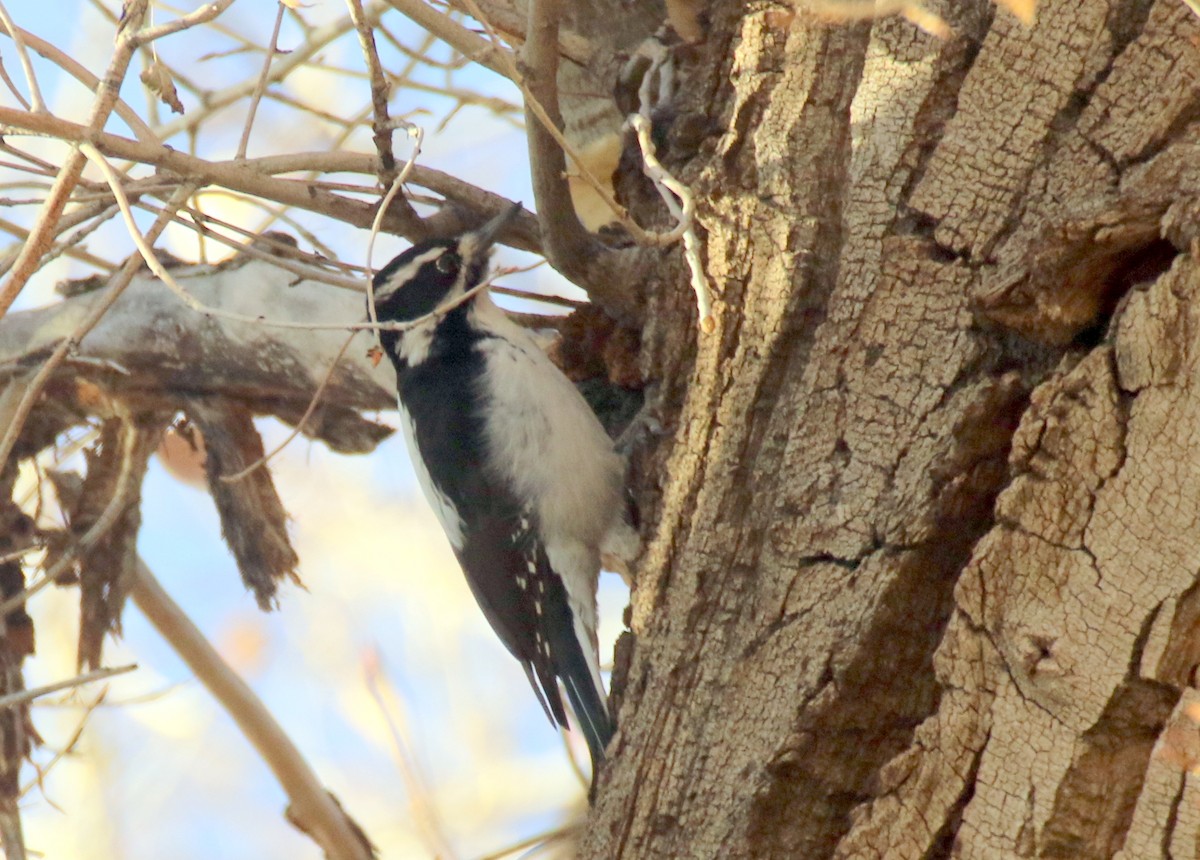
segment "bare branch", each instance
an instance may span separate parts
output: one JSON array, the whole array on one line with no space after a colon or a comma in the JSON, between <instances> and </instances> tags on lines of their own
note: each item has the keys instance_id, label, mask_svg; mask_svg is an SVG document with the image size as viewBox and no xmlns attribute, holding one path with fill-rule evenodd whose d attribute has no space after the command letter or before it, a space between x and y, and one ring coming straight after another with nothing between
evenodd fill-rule
<instances>
[{"instance_id":1,"label":"bare branch","mask_svg":"<svg viewBox=\"0 0 1200 860\"><path fill-rule=\"evenodd\" d=\"M275 20L269 44L264 54L263 68L256 86L251 96L244 127L237 151L236 160L245 159L250 136L258 106L267 88L272 61L278 50L278 40L286 7L284 3L278 1Z\"/></svg>"},{"instance_id":2,"label":"bare branch","mask_svg":"<svg viewBox=\"0 0 1200 860\"><path fill-rule=\"evenodd\" d=\"M112 306L128 286L138 268L138 260L132 256L113 279L101 300L97 302L68 338L64 339L51 354L27 385L11 414L3 416L4 435L0 439L0 471L4 468L28 417L42 390L58 366L72 349L91 331ZM147 232L148 241L155 241L169 222L177 207L182 204L191 193L190 186L182 186L175 192L166 208Z\"/></svg>"},{"instance_id":3,"label":"bare branch","mask_svg":"<svg viewBox=\"0 0 1200 860\"><path fill-rule=\"evenodd\" d=\"M152 165L171 172L200 186L212 184L260 198L318 213L358 227L370 227L378 210L375 204L312 188L308 182L275 178L272 174L310 170L377 175L378 161L372 156L346 152L304 153L238 161L213 162L199 158L161 144L147 144L104 132L89 136L96 149L107 156ZM414 225L388 210L381 225L389 232L412 238L434 233L446 234L476 226L481 216L493 217L512 207L513 202L437 170L414 166L410 181L441 194L467 211L461 212L448 208ZM0 124L79 143L90 140L85 127L53 117L0 107ZM541 249L535 217L522 212L505 233L505 244L539 254Z\"/></svg>"},{"instance_id":4,"label":"bare branch","mask_svg":"<svg viewBox=\"0 0 1200 860\"><path fill-rule=\"evenodd\" d=\"M19 253L7 280L0 288L0 316L7 312L37 267L39 262L50 246L55 225L79 179L85 160L81 152L73 150L60 170L52 188L30 231L30 237ZM85 138L100 132L113 109L136 45L133 34L141 24L147 10L148 0L129 0L125 7L125 18L118 28L117 43L110 63L96 96L88 123L84 132ZM0 446L0 465L8 455Z\"/></svg>"},{"instance_id":5,"label":"bare branch","mask_svg":"<svg viewBox=\"0 0 1200 860\"><path fill-rule=\"evenodd\" d=\"M136 605L233 719L273 773L290 799L290 812L304 831L312 836L330 860L371 860L371 852L361 837L361 832L326 790L301 753L249 687L223 660L191 620L170 597L144 562L139 559L131 595Z\"/></svg>"},{"instance_id":6,"label":"bare branch","mask_svg":"<svg viewBox=\"0 0 1200 860\"><path fill-rule=\"evenodd\" d=\"M562 129L562 118L559 111L557 79L558 59L557 43L561 8L559 0L529 0L528 37L524 47L523 58L527 70L523 88L526 92L526 117L529 157L532 181L547 259L563 274L575 281L585 282L584 267L598 253L599 245L588 233L578 218L569 192L564 151L551 131Z\"/></svg>"},{"instance_id":7,"label":"bare branch","mask_svg":"<svg viewBox=\"0 0 1200 860\"><path fill-rule=\"evenodd\" d=\"M322 371L330 365L345 336L337 333L278 330L199 317L143 270L68 359L52 380L60 393L73 391L80 376L153 410L182 408L181 393L209 396L252 405L256 412L294 425L309 403ZM236 301L242 309L256 308L300 322L314 319L351 322L363 318L363 295L296 278L270 263L236 259L220 267L195 266L174 275L208 305ZM375 367L353 346L330 382L318 410L305 425L304 435L324 442L337 452L360 453L372 450L390 430L362 414L395 407L395 388L390 366ZM21 371L53 352L104 297L104 290L76 296L42 309L11 314L0 323L0 379L9 378L9 392L22 381ZM44 429L57 435L83 420L73 409ZM160 337L162 331L177 332L174 338Z\"/></svg>"},{"instance_id":8,"label":"bare branch","mask_svg":"<svg viewBox=\"0 0 1200 860\"><path fill-rule=\"evenodd\" d=\"M472 32L444 13L430 6L423 0L387 0L392 6L417 24L449 45L470 60L515 83L520 82L512 53L497 40L489 41Z\"/></svg>"},{"instance_id":9,"label":"bare branch","mask_svg":"<svg viewBox=\"0 0 1200 860\"><path fill-rule=\"evenodd\" d=\"M389 183L395 170L395 159L392 146L392 125L389 119L388 98L390 88L384 76L375 42L373 30L364 13L361 0L347 0L351 17L356 26L370 80L373 111L373 138L381 166L380 181L383 186Z\"/></svg>"},{"instance_id":10,"label":"bare branch","mask_svg":"<svg viewBox=\"0 0 1200 860\"><path fill-rule=\"evenodd\" d=\"M57 48L34 34L20 28L8 26L0 21L0 29L15 40L18 38L40 55L61 68L93 92L98 92L102 81L74 59ZM114 111L130 128L139 141L150 142L157 140L156 136L136 112L124 101L118 98L114 105Z\"/></svg>"},{"instance_id":11,"label":"bare branch","mask_svg":"<svg viewBox=\"0 0 1200 860\"><path fill-rule=\"evenodd\" d=\"M45 695L67 689L71 689L92 682L131 672L138 668L137 663L118 667L97 669L66 680L5 695L0 697L0 710L16 706Z\"/></svg>"},{"instance_id":12,"label":"bare branch","mask_svg":"<svg viewBox=\"0 0 1200 860\"><path fill-rule=\"evenodd\" d=\"M269 83L275 83L285 78L297 68L308 63L332 42L353 28L353 21L347 16L312 31L303 43L290 53L281 57L273 64L269 78ZM212 112L229 105L252 94L258 84L257 79L250 79L231 86L218 92L208 94L205 100L205 110L192 112L155 129L156 133L165 139L181 132L193 130L202 124ZM371 4L365 14L372 24L376 24L384 9L381 4Z\"/></svg>"},{"instance_id":13,"label":"bare branch","mask_svg":"<svg viewBox=\"0 0 1200 860\"><path fill-rule=\"evenodd\" d=\"M104 702L109 688L105 685L91 702L84 706L84 710L75 729L68 738L67 742L58 749L49 762L43 765L34 765L36 770L36 779L20 787L20 796L23 797L35 787L43 787L43 781L61 760L71 754L81 738L88 721L92 714Z\"/></svg>"},{"instance_id":14,"label":"bare branch","mask_svg":"<svg viewBox=\"0 0 1200 860\"><path fill-rule=\"evenodd\" d=\"M44 112L46 108L25 44L21 31L15 25L3 3L0 1L0 21L13 39L22 68L26 76L30 91L31 109L36 112ZM19 92L13 91L20 98Z\"/></svg>"},{"instance_id":15,"label":"bare branch","mask_svg":"<svg viewBox=\"0 0 1200 860\"><path fill-rule=\"evenodd\" d=\"M145 28L134 34L132 38L135 48L157 40L161 38L196 26L211 21L223 12L232 4L233 0L212 0L192 12L177 19L155 27ZM126 7L124 19L128 21L128 12Z\"/></svg>"}]
</instances>

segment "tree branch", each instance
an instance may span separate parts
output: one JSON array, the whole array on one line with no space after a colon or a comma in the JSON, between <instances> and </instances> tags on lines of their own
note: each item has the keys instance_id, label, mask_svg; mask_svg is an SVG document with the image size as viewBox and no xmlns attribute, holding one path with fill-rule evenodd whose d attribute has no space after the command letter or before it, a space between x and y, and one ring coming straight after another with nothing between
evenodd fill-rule
<instances>
[{"instance_id":1,"label":"tree branch","mask_svg":"<svg viewBox=\"0 0 1200 860\"><path fill-rule=\"evenodd\" d=\"M249 687L224 661L192 621L171 598L145 563L139 558L130 593L135 604L233 719L278 780L290 800L289 814L301 829L313 838L331 860L370 860L372 852L362 833L323 786L300 752Z\"/></svg>"},{"instance_id":2,"label":"tree branch","mask_svg":"<svg viewBox=\"0 0 1200 860\"><path fill-rule=\"evenodd\" d=\"M0 318L6 313L38 266L39 262L51 245L56 223L78 181L86 159L78 150L72 150L57 174L55 181L30 231L29 238L22 247L7 280L0 288ZM141 24L147 10L148 0L130 0L124 8L125 17L118 29L116 47L101 85L97 91L88 123L83 132L85 138L100 132L113 109L130 62L136 47L132 34Z\"/></svg>"},{"instance_id":3,"label":"tree branch","mask_svg":"<svg viewBox=\"0 0 1200 860\"><path fill-rule=\"evenodd\" d=\"M236 155L236 160L243 160L246 155L255 117L257 113L257 109L267 88L272 61L278 50L278 42L286 6L280 1L277 5L276 15L270 40L264 55L263 65L258 82L251 96L244 127Z\"/></svg>"},{"instance_id":4,"label":"tree branch","mask_svg":"<svg viewBox=\"0 0 1200 860\"><path fill-rule=\"evenodd\" d=\"M309 182L276 178L271 174L311 170L322 172L348 172L377 176L379 163L374 156L343 152L296 154L239 161L211 162L161 144L150 144L102 132L88 136L86 127L54 117L0 106L0 124L76 143L89 140L106 156L155 166L202 186L213 185L333 218L358 227L369 228L376 214L376 204L315 188ZM414 225L390 210L383 220L383 230L412 239L477 226L481 216L493 217L512 207L512 201L435 170L414 165L411 182L440 194L468 211L464 213L446 209ZM505 233L506 244L535 253L542 253L535 217L522 212Z\"/></svg>"},{"instance_id":5,"label":"tree branch","mask_svg":"<svg viewBox=\"0 0 1200 860\"><path fill-rule=\"evenodd\" d=\"M312 30L298 47L273 64L268 83L275 83L285 78L298 67L308 63L331 43L354 27L353 21L347 16ZM192 131L201 125L216 111L252 94L258 84L258 78L250 78L215 93L205 94L203 110L190 111L186 115L153 130L165 140L181 132ZM377 23L385 7L380 4L373 4L366 10L366 15L373 25Z\"/></svg>"},{"instance_id":6,"label":"tree branch","mask_svg":"<svg viewBox=\"0 0 1200 860\"><path fill-rule=\"evenodd\" d=\"M445 14L433 8L422 0L388 0L390 5L423 28L452 47L468 59L509 80L513 80L512 71L513 65L511 53L499 43L485 39L472 32Z\"/></svg>"},{"instance_id":7,"label":"tree branch","mask_svg":"<svg viewBox=\"0 0 1200 860\"><path fill-rule=\"evenodd\" d=\"M74 59L52 44L25 30L14 26L10 30L0 21L0 31L14 39L21 39L29 47L46 59L58 66L94 92L99 91L102 81ZM118 98L114 104L114 111L130 128L138 139L144 142L153 142L157 139L154 133L128 103Z\"/></svg>"},{"instance_id":8,"label":"tree branch","mask_svg":"<svg viewBox=\"0 0 1200 860\"><path fill-rule=\"evenodd\" d=\"M515 8L484 0L475 0L475 6L486 15L490 24L498 31L503 33L513 41L524 43L527 37L527 22ZM585 66L592 62L594 51L592 44L586 39L574 33L560 30L558 38L558 45L560 56L578 65ZM471 10L460 0L447 0L449 5L471 15Z\"/></svg>"},{"instance_id":9,"label":"tree branch","mask_svg":"<svg viewBox=\"0 0 1200 860\"><path fill-rule=\"evenodd\" d=\"M380 61L372 27L366 18L361 0L347 0L352 20L355 24L370 79L373 115L373 137L381 168L379 179L383 186L388 186L395 173L395 159L392 143L392 125L389 118L388 100L390 88L386 80Z\"/></svg>"},{"instance_id":10,"label":"tree branch","mask_svg":"<svg viewBox=\"0 0 1200 860\"><path fill-rule=\"evenodd\" d=\"M26 422L45 385L66 356L99 322L130 284L139 267L139 261L131 256L112 280L102 299L91 307L88 313L68 337L64 338L47 358L39 370L27 384L11 415L5 415L4 432L0 440L0 472L4 468ZM181 186L147 233L150 242L155 241L170 221L177 207L183 203L191 192L190 186Z\"/></svg>"},{"instance_id":11,"label":"tree branch","mask_svg":"<svg viewBox=\"0 0 1200 860\"><path fill-rule=\"evenodd\" d=\"M547 123L560 131L563 125L558 100L557 74L558 64L558 34L561 9L559 0L529 0L527 39L522 53L525 66L526 108L526 126L531 176L546 257L556 269L573 281L587 284L586 265L597 253L600 246L587 232L576 214L567 183L565 153L547 127ZM539 104L545 114L544 120L536 115L532 103Z\"/></svg>"},{"instance_id":12,"label":"tree branch","mask_svg":"<svg viewBox=\"0 0 1200 860\"><path fill-rule=\"evenodd\" d=\"M0 697L0 709L4 709L25 703L39 697L66 689L71 689L89 683L133 671L138 668L136 664L131 664L126 666L98 669L61 681L39 687L24 690L6 695Z\"/></svg>"},{"instance_id":13,"label":"tree branch","mask_svg":"<svg viewBox=\"0 0 1200 860\"><path fill-rule=\"evenodd\" d=\"M46 108L34 71L30 62L23 35L15 25L3 3L0 1L0 25L6 29L13 40L21 66L26 76L30 92L30 109L36 112L44 112ZM14 94L20 97L19 91L14 90Z\"/></svg>"}]
</instances>

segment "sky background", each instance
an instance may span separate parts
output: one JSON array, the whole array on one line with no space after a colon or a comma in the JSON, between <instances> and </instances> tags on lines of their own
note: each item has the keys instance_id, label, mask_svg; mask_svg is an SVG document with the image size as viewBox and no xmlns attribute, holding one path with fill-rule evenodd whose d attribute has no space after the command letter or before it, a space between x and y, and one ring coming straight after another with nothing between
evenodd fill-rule
<instances>
[{"instance_id":1,"label":"sky background","mask_svg":"<svg viewBox=\"0 0 1200 860\"><path fill-rule=\"evenodd\" d=\"M472 859L561 823L584 806L584 790L517 664L496 640L473 602L443 536L417 490L404 444L394 437L369 456L345 457L299 438L274 463L275 480L292 519L291 530L306 590L285 586L277 613L259 613L220 537L217 516L207 492L181 484L155 461L144 487L140 551L165 587L261 697L324 781L388 858L433 857L439 828L452 856ZM285 796L229 719L132 605L125 611L123 639L106 645L106 665L139 664L137 672L109 681L106 702L88 716L82 740L22 801L28 848L50 858L318 858L318 848L282 819ZM452 104L427 93L399 89L391 98L392 115L408 115L427 130L421 162L532 206L523 134L512 120L468 106L438 131ZM6 7L17 24L58 45L99 76L109 61L113 28L94 3L83 0L8 0ZM71 589L44 592L30 604L38 635L38 654L26 663L30 687L73 676L79 593ZM156 49L171 64L213 89L258 75L262 55L243 53L207 58L238 45L228 35L208 27L163 39ZM281 89L337 115L349 115L370 104L367 82L319 67L363 68L357 40L352 31L323 53L320 64L291 76ZM327 150L337 129L264 100L255 124L248 155ZM101 687L94 685L36 706L33 721L47 743L34 757L43 764L66 743ZM77 122L86 121L92 95L39 59L36 73L52 113ZM247 114L244 99L206 126L197 143L197 153L212 159L232 157ZM276 6L261 0L239 0L218 23L260 45L269 42ZM302 224L349 262L364 263L368 233L305 213ZM24 309L54 301L53 285L92 270L62 257L44 268L20 297ZM601 655L609 659L627 594L616 576L605 575L601 591ZM421 788L415 792L394 749L391 729L367 684L369 666L377 666L391 714ZM133 249L117 218L88 239L88 248L116 261ZM208 194L205 211L250 227L263 219L261 210ZM518 102L507 83L481 70L463 70L453 84ZM504 280L507 285L566 295L579 295L545 268ZM345 4L321 0L299 11L314 26L346 16ZM198 258L192 233L172 228L161 244L186 260ZM134 66L121 95L151 120ZM392 10L383 19L410 47L420 43L416 30ZM21 88L25 84L10 41L0 39L0 59ZM381 235L372 262L378 268L407 243ZM300 43L302 31L288 20L279 39L282 50ZM287 433L274 422L260 422L268 449ZM61 158L53 143L14 138L22 146ZM369 135L357 132L342 148L371 153ZM11 206L5 216L28 225L36 207ZM399 55L380 40L385 66L396 67ZM500 263L528 263L529 256L503 250ZM445 82L442 73L429 70L418 78L431 86ZM18 106L11 93L0 86L0 105ZM397 133L397 155L408 157L407 138ZM155 24L175 17L168 7L157 8ZM189 140L180 134L168 143L186 149ZM30 197L5 183L3 195ZM107 130L128 133L116 118ZM0 167L0 182L15 179ZM187 109L195 99L180 91Z\"/></svg>"}]
</instances>

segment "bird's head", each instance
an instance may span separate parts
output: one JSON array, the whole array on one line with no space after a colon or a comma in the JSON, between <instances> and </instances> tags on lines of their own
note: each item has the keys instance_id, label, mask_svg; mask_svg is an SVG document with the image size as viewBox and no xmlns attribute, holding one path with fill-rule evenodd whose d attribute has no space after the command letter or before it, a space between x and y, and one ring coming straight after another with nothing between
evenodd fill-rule
<instances>
[{"instance_id":1,"label":"bird's head","mask_svg":"<svg viewBox=\"0 0 1200 860\"><path fill-rule=\"evenodd\" d=\"M487 273L490 252L498 236L523 208L518 203L479 228L456 237L428 240L416 244L395 258L376 274L373 281L373 288L376 316L381 321L409 322L449 305L482 282Z\"/></svg>"}]
</instances>

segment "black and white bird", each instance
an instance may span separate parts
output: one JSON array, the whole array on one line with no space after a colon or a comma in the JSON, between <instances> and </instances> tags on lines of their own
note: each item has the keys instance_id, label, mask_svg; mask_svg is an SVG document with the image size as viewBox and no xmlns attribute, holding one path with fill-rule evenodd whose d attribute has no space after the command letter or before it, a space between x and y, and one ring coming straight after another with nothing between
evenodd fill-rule
<instances>
[{"instance_id":1,"label":"black and white bird","mask_svg":"<svg viewBox=\"0 0 1200 860\"><path fill-rule=\"evenodd\" d=\"M402 426L419 480L448 538L479 606L504 645L521 663L548 718L565 727L568 720L556 680L560 680L588 746L595 774L613 731L598 662L596 593L601 547L609 533L626 528L622 512L623 465L610 440L586 402L525 329L512 322L483 289L468 296L486 278L491 248L498 234L521 211L519 204L478 229L456 237L419 242L379 271L373 281L374 306L379 322L420 323L401 331L380 330L381 345L396 369Z\"/></svg>"}]
</instances>

